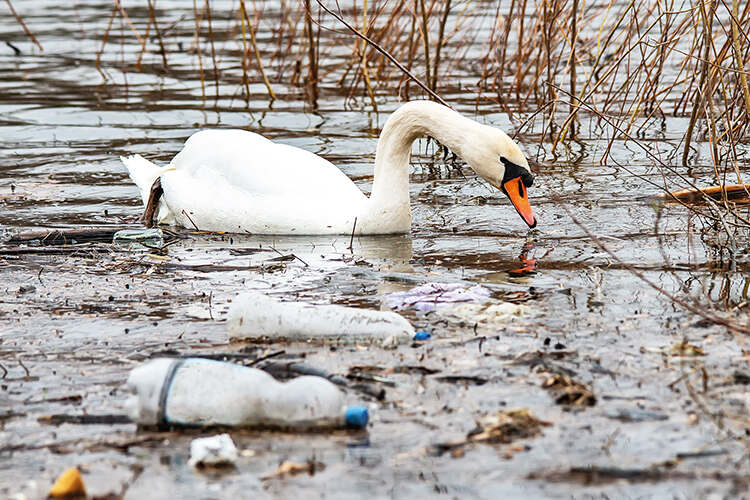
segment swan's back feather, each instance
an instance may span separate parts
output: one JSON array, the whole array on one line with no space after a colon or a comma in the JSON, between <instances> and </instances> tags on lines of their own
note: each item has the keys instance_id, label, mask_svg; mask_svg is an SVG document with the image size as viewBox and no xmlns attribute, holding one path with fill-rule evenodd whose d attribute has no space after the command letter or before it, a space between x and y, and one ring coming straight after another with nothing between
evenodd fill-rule
<instances>
[{"instance_id":1,"label":"swan's back feather","mask_svg":"<svg viewBox=\"0 0 750 500\"><path fill-rule=\"evenodd\" d=\"M306 200L316 195L322 202L332 195L343 201L350 197L359 200L364 196L346 175L328 161L306 150L283 144L275 143L258 134L242 130L205 130L192 135L186 142L184 149L176 155L171 164L176 169L197 179L204 179L210 182L224 181L249 195L259 195L266 198L278 196L291 200L294 195L304 196Z\"/></svg>"},{"instance_id":2,"label":"swan's back feather","mask_svg":"<svg viewBox=\"0 0 750 500\"><path fill-rule=\"evenodd\" d=\"M275 143L257 134L241 130L205 130L195 134L188 139L182 151L175 156L170 165L170 170L161 175L165 202L178 223L186 227L196 226L201 230L280 234L338 234L350 232L354 221L367 198L342 171L326 160L314 154L292 146Z\"/></svg>"}]
</instances>

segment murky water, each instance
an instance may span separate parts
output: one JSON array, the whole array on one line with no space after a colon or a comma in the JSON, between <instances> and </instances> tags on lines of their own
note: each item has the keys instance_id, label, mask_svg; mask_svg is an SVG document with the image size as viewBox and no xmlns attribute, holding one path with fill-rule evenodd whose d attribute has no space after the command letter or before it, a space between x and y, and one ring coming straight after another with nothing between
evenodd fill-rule
<instances>
[{"instance_id":1,"label":"murky water","mask_svg":"<svg viewBox=\"0 0 750 500\"><path fill-rule=\"evenodd\" d=\"M688 292L723 310L746 305L749 284L741 266L729 272L700 236L700 224L679 207L666 208L657 223L656 210L638 198L654 193L664 179L640 150L616 141L605 166L595 160L608 145L591 123L564 156L553 157L538 123L518 139L539 163L530 199L540 222L530 234L507 200L465 168L445 164L429 141L416 142L411 181L414 228L408 236L355 238L350 251L348 238L200 236L186 234L161 257L94 244L66 254L1 254L0 365L6 373L0 383L0 493L43 497L54 478L67 467L80 466L92 494L121 493L127 498L228 498L254 495L348 498L366 491L378 497L629 496L686 497L726 494L748 482L745 443L730 437L743 432L733 415L747 415L746 391L731 376L748 364L742 340L689 314L654 291L625 268L631 265L656 284L681 296ZM191 133L203 127L245 128L322 155L340 167L369 193L378 130L399 101L384 91L379 93L379 113L370 112L362 95L352 104L347 86L335 84L350 53L322 34L328 76L322 80L318 109L311 107L305 88L271 79L278 99L270 103L255 72L246 101L238 65L233 2L212 2L222 85L214 86L208 46L203 46L204 86L192 48L193 12L184 2L159 1L156 15L167 34L168 70L152 39L137 72L140 46L121 17L116 15L99 70L94 66L112 9L106 2L80 2L65 8L52 1L14 2L45 50L36 49L6 11L0 19L0 38L16 47L0 43L0 226L19 229L139 226L142 202L117 157L138 152L157 162L168 162ZM234 352L244 348L268 353L282 349L328 371L345 375L356 366L424 366L440 374L395 373L367 433L319 435L241 431L231 433L240 448L253 450L229 473L199 473L186 466L189 440L197 433L148 433L129 425L47 424L41 417L52 414L122 414L125 396L120 388L132 366L161 352L188 354ZM478 282L492 289L496 297L526 303L532 313L510 323L492 327L444 323L431 316L405 313L416 326L431 330L436 340L390 352L371 346L297 344L229 345L223 318L231 298L242 289L265 289L280 297L381 308L383 294L431 281ZM423 447L464 438L481 414L519 406L552 423L541 436L507 445L471 444L462 456L420 454ZM560 407L543 387L539 364L522 361L531 355L571 371L597 395L597 405L588 409ZM443 94L460 112L509 131L519 124L495 105L477 103L458 89L477 76L468 64ZM564 474L572 468L593 466L641 469L676 460L660 479L581 482ZM285 479L260 480L285 460L304 462L313 458L326 464L322 472ZM678 144L686 121L669 117L652 145L667 151ZM266 56L278 43L269 27L283 9L267 4L258 40ZM707 353L694 359L674 355L671 347L686 339ZM149 8L126 5L132 23L144 34ZM619 263L592 243L569 213L620 257ZM259 272L256 267L280 253L299 257ZM301 56L295 44L291 60L279 58L267 68L272 76ZM698 165L684 173L700 181L711 180L711 167ZM479 377L484 385L440 381L438 375ZM729 403L721 431L710 412ZM508 273L524 266L520 259L534 259L534 273ZM620 418L642 410L641 418ZM250 250L274 248L273 254Z\"/></svg>"}]
</instances>

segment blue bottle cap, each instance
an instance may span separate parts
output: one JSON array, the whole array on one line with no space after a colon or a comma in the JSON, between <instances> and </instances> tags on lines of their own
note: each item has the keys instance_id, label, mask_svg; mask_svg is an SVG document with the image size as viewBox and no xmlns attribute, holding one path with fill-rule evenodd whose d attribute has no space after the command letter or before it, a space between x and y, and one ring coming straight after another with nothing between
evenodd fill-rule
<instances>
[{"instance_id":1,"label":"blue bottle cap","mask_svg":"<svg viewBox=\"0 0 750 500\"><path fill-rule=\"evenodd\" d=\"M366 427L369 419L369 413L367 407L356 405L346 407L345 418L345 422L348 427L360 429Z\"/></svg>"},{"instance_id":2,"label":"blue bottle cap","mask_svg":"<svg viewBox=\"0 0 750 500\"><path fill-rule=\"evenodd\" d=\"M419 341L425 341L431 339L431 334L426 331L421 330L423 331L417 331L414 336L414 340Z\"/></svg>"}]
</instances>

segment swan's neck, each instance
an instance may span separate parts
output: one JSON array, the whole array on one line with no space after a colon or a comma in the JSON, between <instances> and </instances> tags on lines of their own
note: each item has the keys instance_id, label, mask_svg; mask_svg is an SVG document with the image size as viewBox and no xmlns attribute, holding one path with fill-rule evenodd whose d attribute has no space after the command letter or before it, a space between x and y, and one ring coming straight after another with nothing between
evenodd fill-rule
<instances>
[{"instance_id":1,"label":"swan's neck","mask_svg":"<svg viewBox=\"0 0 750 500\"><path fill-rule=\"evenodd\" d=\"M449 108L430 101L413 101L404 105L390 116L381 133L377 147L374 172L374 181L370 200L373 210L396 210L405 211L409 216L409 167L412 144L415 139L424 136L431 136L466 160L465 154L469 149L469 139L474 136L473 131L484 126L462 116Z\"/></svg>"}]
</instances>

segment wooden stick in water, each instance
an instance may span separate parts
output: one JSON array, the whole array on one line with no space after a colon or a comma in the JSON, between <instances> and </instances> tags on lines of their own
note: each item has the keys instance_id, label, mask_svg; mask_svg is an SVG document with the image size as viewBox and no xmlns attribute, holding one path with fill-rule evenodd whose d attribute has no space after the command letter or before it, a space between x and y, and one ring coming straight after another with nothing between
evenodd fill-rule
<instances>
[{"instance_id":1,"label":"wooden stick in water","mask_svg":"<svg viewBox=\"0 0 750 500\"><path fill-rule=\"evenodd\" d=\"M732 185L723 185L681 190L666 193L662 193L652 196L651 199L667 200L668 201L674 199L688 201L698 201L705 196L719 200L723 198L723 191L728 199L736 199L743 198L750 199L750 184L734 184Z\"/></svg>"}]
</instances>

